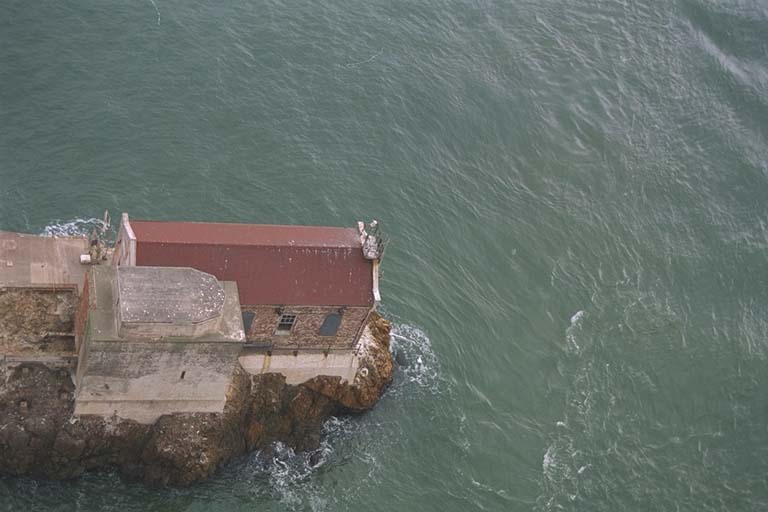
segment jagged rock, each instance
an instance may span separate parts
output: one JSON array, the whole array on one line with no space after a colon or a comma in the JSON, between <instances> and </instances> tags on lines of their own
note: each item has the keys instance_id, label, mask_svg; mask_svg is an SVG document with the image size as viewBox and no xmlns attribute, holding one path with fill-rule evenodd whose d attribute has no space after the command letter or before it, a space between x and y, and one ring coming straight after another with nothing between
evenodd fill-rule
<instances>
[{"instance_id":1,"label":"jagged rock","mask_svg":"<svg viewBox=\"0 0 768 512\"><path fill-rule=\"evenodd\" d=\"M359 413L372 407L392 380L393 363L389 348L389 322L376 314L369 324L368 337L363 341L361 357L363 364L353 382L342 382L340 378L318 377L298 386L288 385L281 374L250 375L238 367L233 374L224 412L220 414L176 414L163 416L151 426L115 417L74 416L74 387L70 373L35 363L9 369L5 376L0 369L0 474L29 475L60 479L77 477L87 470L102 467L114 467L128 477L140 479L151 485L186 485L208 478L223 464L240 454L269 446L273 442L280 441L298 450L310 451L319 448L322 425L331 415L350 412Z\"/></svg>"},{"instance_id":2,"label":"jagged rock","mask_svg":"<svg viewBox=\"0 0 768 512\"><path fill-rule=\"evenodd\" d=\"M350 412L361 412L371 408L376 402L385 388L391 383L394 369L393 359L390 353L390 333L391 325L389 321L375 313L369 324L370 336L367 340L365 333L361 339L362 349L366 352L362 357L363 361L352 384L344 381L337 377L317 377L303 384L303 386L332 399L344 408Z\"/></svg>"}]
</instances>

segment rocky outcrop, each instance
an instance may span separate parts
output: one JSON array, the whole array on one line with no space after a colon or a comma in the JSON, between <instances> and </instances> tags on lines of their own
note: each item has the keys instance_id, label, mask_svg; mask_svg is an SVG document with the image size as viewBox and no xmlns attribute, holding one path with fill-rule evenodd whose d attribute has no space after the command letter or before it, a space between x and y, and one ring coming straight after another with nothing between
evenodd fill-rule
<instances>
[{"instance_id":1,"label":"rocky outcrop","mask_svg":"<svg viewBox=\"0 0 768 512\"><path fill-rule=\"evenodd\" d=\"M69 370L56 369L37 362L0 370L0 474L28 475L59 479L76 477L86 471L101 467L115 467L125 475L155 485L187 485L207 478L222 465L236 456L280 441L299 450L311 450L319 447L322 424L332 415L363 412L374 405L392 379L393 365L389 349L389 322L375 314L361 343L362 365L353 382L342 382L340 378L319 377L297 386L288 385L280 374L249 375L239 367L234 372L224 412L219 414L177 414L164 416L150 426L114 417L74 416L74 387Z\"/></svg>"},{"instance_id":2,"label":"rocky outcrop","mask_svg":"<svg viewBox=\"0 0 768 512\"><path fill-rule=\"evenodd\" d=\"M352 383L345 382L338 377L319 377L305 383L304 387L332 400L347 410L360 412L371 408L378 400L384 387L391 383L393 371L393 360L389 350L390 328L390 322L378 314L374 314L361 338L359 346L360 356L363 362Z\"/></svg>"},{"instance_id":3,"label":"rocky outcrop","mask_svg":"<svg viewBox=\"0 0 768 512\"><path fill-rule=\"evenodd\" d=\"M68 335L73 333L76 302L77 296L71 288L58 289L52 288L1 288L0 293L0 353L29 354L51 354L73 352L73 338Z\"/></svg>"}]
</instances>

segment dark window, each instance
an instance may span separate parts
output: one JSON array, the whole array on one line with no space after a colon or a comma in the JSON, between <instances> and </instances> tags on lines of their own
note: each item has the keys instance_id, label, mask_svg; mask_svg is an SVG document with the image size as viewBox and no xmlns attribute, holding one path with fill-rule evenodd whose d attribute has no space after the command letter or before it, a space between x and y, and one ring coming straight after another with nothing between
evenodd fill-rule
<instances>
[{"instance_id":1,"label":"dark window","mask_svg":"<svg viewBox=\"0 0 768 512\"><path fill-rule=\"evenodd\" d=\"M292 314L282 314L279 319L276 331L276 334L289 334L296 322L296 315Z\"/></svg>"},{"instance_id":2,"label":"dark window","mask_svg":"<svg viewBox=\"0 0 768 512\"><path fill-rule=\"evenodd\" d=\"M341 315L338 313L331 313L326 316L322 325L321 325L319 334L322 336L332 336L336 335L336 334L341 322Z\"/></svg>"},{"instance_id":3,"label":"dark window","mask_svg":"<svg viewBox=\"0 0 768 512\"><path fill-rule=\"evenodd\" d=\"M250 331L255 315L254 311L244 311L242 314L244 330L246 334Z\"/></svg>"},{"instance_id":4,"label":"dark window","mask_svg":"<svg viewBox=\"0 0 768 512\"><path fill-rule=\"evenodd\" d=\"M182 371L180 377L181 380L183 380L185 376L186 372L187 371Z\"/></svg>"}]
</instances>

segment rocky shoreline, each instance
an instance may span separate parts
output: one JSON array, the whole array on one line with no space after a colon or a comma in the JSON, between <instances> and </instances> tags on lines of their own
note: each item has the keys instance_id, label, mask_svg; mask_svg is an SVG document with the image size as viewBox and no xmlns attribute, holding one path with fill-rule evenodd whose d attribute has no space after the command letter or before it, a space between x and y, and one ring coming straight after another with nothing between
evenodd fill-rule
<instances>
[{"instance_id":1,"label":"rocky shoreline","mask_svg":"<svg viewBox=\"0 0 768 512\"><path fill-rule=\"evenodd\" d=\"M69 370L51 368L41 363L27 363L0 371L0 473L58 479L75 478L89 470L112 467L127 477L153 485L185 486L208 478L220 467L239 455L266 447L278 441L302 452L319 448L321 427L330 416L342 414L359 414L373 407L392 380L393 362L390 350L390 323L375 312L367 328L370 335L361 341L360 356L363 362L352 383L343 381L338 377L317 377L299 385L287 385L281 374L249 375L238 366L235 370L223 413L198 413L165 415L153 424L147 425L114 417L74 416L74 384Z\"/></svg>"}]
</instances>

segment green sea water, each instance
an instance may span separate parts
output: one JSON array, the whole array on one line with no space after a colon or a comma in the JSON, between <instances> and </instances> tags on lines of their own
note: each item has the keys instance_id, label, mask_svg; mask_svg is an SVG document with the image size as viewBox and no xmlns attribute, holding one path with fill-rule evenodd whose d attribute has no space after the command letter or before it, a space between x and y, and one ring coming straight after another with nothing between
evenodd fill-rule
<instances>
[{"instance_id":1,"label":"green sea water","mask_svg":"<svg viewBox=\"0 0 768 512\"><path fill-rule=\"evenodd\" d=\"M383 310L394 322L394 347L401 355L393 385L372 413L327 422L320 462L284 448L235 460L210 481L188 489L150 490L106 470L66 483L0 478L0 510L68 511L469 511L768 511L768 3L764 0L473 0L57 1L5 0L0 7L0 229L42 233L80 232L106 208L135 218L342 225L377 218L391 239L382 267Z\"/></svg>"}]
</instances>

